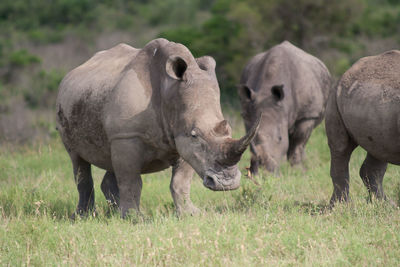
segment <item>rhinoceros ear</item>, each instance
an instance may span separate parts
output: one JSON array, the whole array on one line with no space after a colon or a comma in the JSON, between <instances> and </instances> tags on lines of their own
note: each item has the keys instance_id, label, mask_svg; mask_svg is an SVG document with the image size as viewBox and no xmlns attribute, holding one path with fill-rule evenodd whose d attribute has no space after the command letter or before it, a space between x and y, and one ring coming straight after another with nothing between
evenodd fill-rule
<instances>
[{"instance_id":1,"label":"rhinoceros ear","mask_svg":"<svg viewBox=\"0 0 400 267\"><path fill-rule=\"evenodd\" d=\"M283 89L284 85L276 85L271 88L271 90L272 94L277 101L281 101L285 96L284 91Z\"/></svg>"},{"instance_id":2,"label":"rhinoceros ear","mask_svg":"<svg viewBox=\"0 0 400 267\"><path fill-rule=\"evenodd\" d=\"M216 62L215 62L214 58L213 58L209 56L202 56L204 57L196 58L196 61L200 69L207 71L214 71L216 66Z\"/></svg>"},{"instance_id":3,"label":"rhinoceros ear","mask_svg":"<svg viewBox=\"0 0 400 267\"><path fill-rule=\"evenodd\" d=\"M239 85L238 88L238 92L241 99L244 99L249 101L254 100L254 98L255 94L253 90L246 85Z\"/></svg>"},{"instance_id":4,"label":"rhinoceros ear","mask_svg":"<svg viewBox=\"0 0 400 267\"><path fill-rule=\"evenodd\" d=\"M186 71L188 66L184 59L178 56L172 56L170 57L169 57L166 63L166 71L169 76L174 79L181 80L183 79L183 76Z\"/></svg>"}]
</instances>

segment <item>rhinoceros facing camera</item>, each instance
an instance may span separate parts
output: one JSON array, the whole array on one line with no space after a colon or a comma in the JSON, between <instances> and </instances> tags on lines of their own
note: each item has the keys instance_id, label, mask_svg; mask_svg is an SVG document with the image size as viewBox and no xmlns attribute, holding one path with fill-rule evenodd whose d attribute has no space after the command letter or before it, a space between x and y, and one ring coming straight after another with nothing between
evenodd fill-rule
<instances>
[{"instance_id":1,"label":"rhinoceros facing camera","mask_svg":"<svg viewBox=\"0 0 400 267\"><path fill-rule=\"evenodd\" d=\"M79 201L76 214L84 214L94 208L94 194L91 164L106 170L101 187L106 199L114 205L120 207L122 217L131 209L139 210L139 206L142 184L141 174L155 172L174 166L170 188L178 213L194 213L198 211L189 199L190 183L194 170L203 180L203 185L212 190L230 190L238 188L240 183L240 172L236 164L257 130L257 124L242 138L238 140L232 139L230 126L224 119L220 105L220 92L215 73L215 61L210 57L195 58L185 46L162 39L157 39L147 44L143 49L136 49L122 43L108 50L99 52L86 62L67 74L61 83L57 100L57 126L63 142L71 158L75 177L79 193Z\"/></svg>"}]
</instances>

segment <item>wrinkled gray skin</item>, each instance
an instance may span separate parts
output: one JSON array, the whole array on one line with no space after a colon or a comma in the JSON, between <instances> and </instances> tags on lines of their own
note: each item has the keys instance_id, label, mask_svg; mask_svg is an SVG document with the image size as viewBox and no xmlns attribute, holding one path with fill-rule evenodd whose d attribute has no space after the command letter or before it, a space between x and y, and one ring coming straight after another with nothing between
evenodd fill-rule
<instances>
[{"instance_id":1,"label":"wrinkled gray skin","mask_svg":"<svg viewBox=\"0 0 400 267\"><path fill-rule=\"evenodd\" d=\"M156 172L173 166L172 177L170 188L178 213L195 213L199 210L193 205L189 197L191 179L195 170L203 180L203 185L212 190L232 190L239 187L240 173L236 164L253 137L258 125L253 126L253 132L238 140L231 139L231 129L222 114L220 104L220 92L215 73L215 61L210 57L203 57L195 59L185 46L162 39L157 39L147 44L143 49L136 49L122 43L108 50L99 52L85 63L68 73L61 83L57 100L57 127L72 161L75 179L79 193L79 201L76 213L85 214L94 208L94 194L91 164L106 170L101 188L107 200L114 206L119 206L123 218L131 208L139 211L142 182L140 174Z\"/></svg>"},{"instance_id":2,"label":"wrinkled gray skin","mask_svg":"<svg viewBox=\"0 0 400 267\"><path fill-rule=\"evenodd\" d=\"M349 197L349 162L352 152L358 145L368 152L360 170L360 175L370 195L374 194L378 199L386 199L382 185L383 178L388 163L400 165L400 144L399 140L400 132L400 51L389 51L379 55L362 58L351 67L342 77L336 89L329 97L326 114L326 129L331 156L331 174L334 190L330 202L332 206L337 201L347 201Z\"/></svg>"},{"instance_id":3,"label":"wrinkled gray skin","mask_svg":"<svg viewBox=\"0 0 400 267\"><path fill-rule=\"evenodd\" d=\"M248 132L256 119L262 112L262 117L259 130L251 143L251 172L257 174L260 165L271 172L277 173L280 163L288 158L292 165L301 163L304 158L304 148L313 130L323 119L327 100L331 86L331 77L329 72L322 62L286 41L252 58L242 73L241 83L238 89L242 108L242 113L245 123L245 127Z\"/></svg>"}]
</instances>

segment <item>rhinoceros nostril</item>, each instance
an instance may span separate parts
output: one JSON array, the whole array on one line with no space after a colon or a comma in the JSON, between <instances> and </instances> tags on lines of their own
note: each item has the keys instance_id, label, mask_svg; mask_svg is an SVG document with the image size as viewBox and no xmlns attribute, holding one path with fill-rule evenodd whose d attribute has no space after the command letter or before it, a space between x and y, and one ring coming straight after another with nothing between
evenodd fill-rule
<instances>
[{"instance_id":1,"label":"rhinoceros nostril","mask_svg":"<svg viewBox=\"0 0 400 267\"><path fill-rule=\"evenodd\" d=\"M215 188L216 187L216 183L214 178L210 176L206 176L205 179L204 183L207 187L211 188Z\"/></svg>"}]
</instances>

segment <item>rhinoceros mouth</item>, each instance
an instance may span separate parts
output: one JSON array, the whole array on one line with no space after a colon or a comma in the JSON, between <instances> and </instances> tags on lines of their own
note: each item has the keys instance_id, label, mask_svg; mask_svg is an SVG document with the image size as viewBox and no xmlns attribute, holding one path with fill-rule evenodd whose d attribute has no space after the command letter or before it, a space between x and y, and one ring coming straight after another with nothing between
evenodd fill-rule
<instances>
[{"instance_id":1,"label":"rhinoceros mouth","mask_svg":"<svg viewBox=\"0 0 400 267\"><path fill-rule=\"evenodd\" d=\"M234 175L227 175L226 172L222 172L216 173L212 171L207 171L203 179L203 185L209 189L215 191L224 191L237 189L240 185L240 171L236 169L236 171Z\"/></svg>"}]
</instances>

